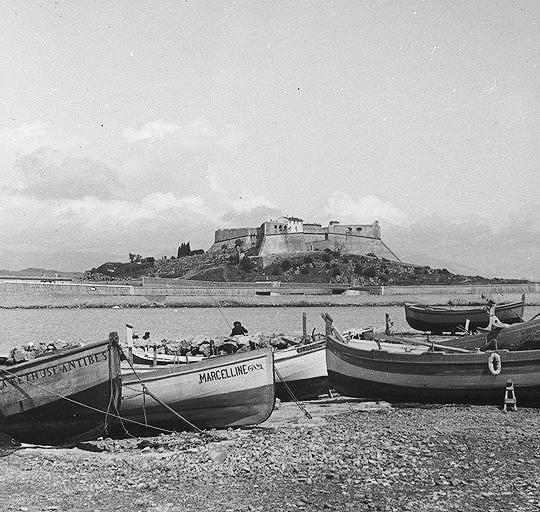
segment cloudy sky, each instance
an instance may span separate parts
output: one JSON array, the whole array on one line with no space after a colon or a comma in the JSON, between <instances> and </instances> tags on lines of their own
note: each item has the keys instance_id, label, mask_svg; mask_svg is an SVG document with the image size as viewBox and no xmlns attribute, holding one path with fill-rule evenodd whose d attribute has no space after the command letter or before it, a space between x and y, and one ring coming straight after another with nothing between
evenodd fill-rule
<instances>
[{"instance_id":1,"label":"cloudy sky","mask_svg":"<svg viewBox=\"0 0 540 512\"><path fill-rule=\"evenodd\" d=\"M540 154L539 107L540 1L525 1L249 1L104 1L4 2L0 7L0 110L0 268L16 270L30 266L81 271L111 260L126 261L129 252L158 256L175 254L179 243L190 240L192 248L208 248L218 227L253 226L280 214L296 215L308 221L381 222L383 238L402 259L488 275L540 278Z\"/></svg>"}]
</instances>

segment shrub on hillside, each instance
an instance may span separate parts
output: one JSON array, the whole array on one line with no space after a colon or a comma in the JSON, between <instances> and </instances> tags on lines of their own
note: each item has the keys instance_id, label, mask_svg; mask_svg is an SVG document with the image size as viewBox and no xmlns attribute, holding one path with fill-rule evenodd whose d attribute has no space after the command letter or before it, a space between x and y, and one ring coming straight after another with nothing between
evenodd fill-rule
<instances>
[{"instance_id":1,"label":"shrub on hillside","mask_svg":"<svg viewBox=\"0 0 540 512\"><path fill-rule=\"evenodd\" d=\"M239 268L243 271L248 273L254 270L254 266L253 263L249 257L245 256L244 256L241 261L239 265Z\"/></svg>"},{"instance_id":2,"label":"shrub on hillside","mask_svg":"<svg viewBox=\"0 0 540 512\"><path fill-rule=\"evenodd\" d=\"M367 277L373 278L377 276L377 271L375 267L369 267L363 270L363 275Z\"/></svg>"}]
</instances>

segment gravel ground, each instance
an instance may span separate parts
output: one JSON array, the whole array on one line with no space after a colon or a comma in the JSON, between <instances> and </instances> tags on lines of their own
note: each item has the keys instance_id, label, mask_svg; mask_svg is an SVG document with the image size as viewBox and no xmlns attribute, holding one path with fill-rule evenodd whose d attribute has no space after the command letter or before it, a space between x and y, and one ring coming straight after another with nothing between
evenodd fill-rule
<instances>
[{"instance_id":1,"label":"gravel ground","mask_svg":"<svg viewBox=\"0 0 540 512\"><path fill-rule=\"evenodd\" d=\"M28 447L3 451L0 460L0 509L4 511L129 511L162 512L185 511L309 511L313 510L356 511L540 511L540 410L526 409L505 413L494 407L462 406L399 407L337 398L305 403L313 419L309 419L292 403L282 403L266 423L256 428L210 431L205 437L191 432L152 438L107 439L89 443L84 448L59 449Z\"/></svg>"}]
</instances>

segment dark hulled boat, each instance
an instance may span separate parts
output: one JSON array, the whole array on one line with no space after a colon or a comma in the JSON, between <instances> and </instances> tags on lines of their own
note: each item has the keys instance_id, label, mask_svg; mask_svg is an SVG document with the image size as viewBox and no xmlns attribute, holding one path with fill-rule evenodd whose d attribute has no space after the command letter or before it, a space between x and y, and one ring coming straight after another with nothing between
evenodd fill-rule
<instances>
[{"instance_id":1,"label":"dark hulled boat","mask_svg":"<svg viewBox=\"0 0 540 512\"><path fill-rule=\"evenodd\" d=\"M454 333L460 330L464 330L468 322L468 331L474 331L481 327L485 327L489 324L490 314L487 308L477 308L459 309L447 307L442 307L418 304L413 304L405 303L405 314L407 323L414 329L421 331L440 334L446 332ZM495 314L500 321L507 324L519 323L523 321L524 308L524 297L522 300L510 303L495 305Z\"/></svg>"},{"instance_id":2,"label":"dark hulled boat","mask_svg":"<svg viewBox=\"0 0 540 512\"><path fill-rule=\"evenodd\" d=\"M540 349L515 351L503 350L450 352L432 351L428 347L382 342L375 340L343 341L329 335L327 341L327 364L330 386L342 395L394 402L455 403L503 404L507 382L512 382L519 405L540 406ZM499 366L493 363L494 359L499 359Z\"/></svg>"},{"instance_id":3,"label":"dark hulled boat","mask_svg":"<svg viewBox=\"0 0 540 512\"><path fill-rule=\"evenodd\" d=\"M95 439L106 431L112 419L118 412L121 394L120 353L117 333L111 333L108 340L54 353L10 366L0 366L0 431L21 442L37 444L57 445Z\"/></svg>"}]
</instances>

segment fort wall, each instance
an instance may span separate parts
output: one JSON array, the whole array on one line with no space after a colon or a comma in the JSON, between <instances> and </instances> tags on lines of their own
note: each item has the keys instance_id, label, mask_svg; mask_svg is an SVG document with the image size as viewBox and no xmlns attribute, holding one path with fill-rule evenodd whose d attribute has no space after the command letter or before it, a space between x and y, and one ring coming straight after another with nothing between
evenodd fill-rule
<instances>
[{"instance_id":1,"label":"fort wall","mask_svg":"<svg viewBox=\"0 0 540 512\"><path fill-rule=\"evenodd\" d=\"M265 222L258 228L242 228L222 229L215 231L215 242L207 252L219 252L225 249L234 249L239 243L244 252L252 248L252 253L263 258L283 254L292 254L313 251L321 251L327 249L355 255L365 255L369 254L395 261L401 261L381 239L381 229L377 220L372 224L341 224L335 221L324 227L317 223L305 223L300 219L293 217L282 217L275 220Z\"/></svg>"},{"instance_id":2,"label":"fort wall","mask_svg":"<svg viewBox=\"0 0 540 512\"><path fill-rule=\"evenodd\" d=\"M222 229L216 230L214 244L209 248L208 252L213 253L222 251L224 249L233 249L239 242L244 251L257 245L258 228L234 228L230 229Z\"/></svg>"},{"instance_id":3,"label":"fort wall","mask_svg":"<svg viewBox=\"0 0 540 512\"><path fill-rule=\"evenodd\" d=\"M239 228L223 229L219 229L215 231L215 237L214 244L222 241L226 241L231 239L249 237L257 234L257 228L251 228Z\"/></svg>"},{"instance_id":4,"label":"fort wall","mask_svg":"<svg viewBox=\"0 0 540 512\"><path fill-rule=\"evenodd\" d=\"M292 234L274 235L269 235L265 237L258 251L258 256L262 257L265 264L272 259L271 256L275 256L281 254L288 254L303 253L313 251L323 251L327 249L348 254L363 255L374 255L380 258L385 258L392 261L400 261L398 257L386 246L382 240L375 238L348 235L336 233L325 234L313 233L308 234L302 233L290 233Z\"/></svg>"}]
</instances>

